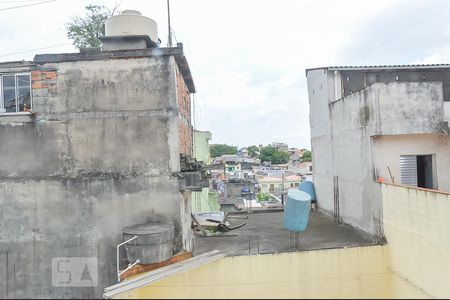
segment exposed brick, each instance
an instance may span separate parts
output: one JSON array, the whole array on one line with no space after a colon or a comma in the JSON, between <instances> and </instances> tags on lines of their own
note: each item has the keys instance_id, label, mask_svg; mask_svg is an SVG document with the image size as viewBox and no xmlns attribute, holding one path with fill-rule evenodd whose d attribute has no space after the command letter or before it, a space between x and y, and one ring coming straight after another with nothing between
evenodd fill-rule
<instances>
[{"instance_id":1,"label":"exposed brick","mask_svg":"<svg viewBox=\"0 0 450 300\"><path fill-rule=\"evenodd\" d=\"M41 71L32 71L31 74L31 79L32 81L41 80Z\"/></svg>"},{"instance_id":2,"label":"exposed brick","mask_svg":"<svg viewBox=\"0 0 450 300\"><path fill-rule=\"evenodd\" d=\"M44 83L41 81L36 81L32 82L32 89L37 89L48 88L48 84Z\"/></svg>"},{"instance_id":3,"label":"exposed brick","mask_svg":"<svg viewBox=\"0 0 450 300\"><path fill-rule=\"evenodd\" d=\"M45 79L50 79L55 80L57 79L57 75L56 71L49 71L45 72L42 72L43 77L45 77Z\"/></svg>"},{"instance_id":4,"label":"exposed brick","mask_svg":"<svg viewBox=\"0 0 450 300\"><path fill-rule=\"evenodd\" d=\"M192 141L192 127L189 123L188 125L185 120L180 116L178 125L179 127L179 141L180 153L190 155L192 155L192 146L193 148Z\"/></svg>"},{"instance_id":5,"label":"exposed brick","mask_svg":"<svg viewBox=\"0 0 450 300\"><path fill-rule=\"evenodd\" d=\"M191 124L191 100L189 92L182 76L177 68L176 81L177 93L178 97L179 121L179 139L180 153L190 155L192 155L193 151L193 142L192 138L193 134L193 130Z\"/></svg>"}]
</instances>

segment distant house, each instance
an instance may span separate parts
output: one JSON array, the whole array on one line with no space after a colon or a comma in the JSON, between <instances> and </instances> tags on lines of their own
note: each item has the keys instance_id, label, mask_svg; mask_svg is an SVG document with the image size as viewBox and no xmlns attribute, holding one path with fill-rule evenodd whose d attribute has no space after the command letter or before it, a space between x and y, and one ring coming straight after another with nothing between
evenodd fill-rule
<instances>
[{"instance_id":1,"label":"distant house","mask_svg":"<svg viewBox=\"0 0 450 300\"><path fill-rule=\"evenodd\" d=\"M305 151L308 151L305 149L293 148L289 148L289 152L288 150L289 156L289 160L292 161L299 161L302 157Z\"/></svg>"},{"instance_id":2,"label":"distant house","mask_svg":"<svg viewBox=\"0 0 450 300\"><path fill-rule=\"evenodd\" d=\"M312 175L313 173L313 167L312 162L306 162L294 161L290 161L288 164L288 170L299 175Z\"/></svg>"},{"instance_id":3,"label":"distant house","mask_svg":"<svg viewBox=\"0 0 450 300\"><path fill-rule=\"evenodd\" d=\"M288 144L276 142L274 142L270 145L278 151L285 152L287 153L289 150Z\"/></svg>"},{"instance_id":4,"label":"distant house","mask_svg":"<svg viewBox=\"0 0 450 300\"><path fill-rule=\"evenodd\" d=\"M206 164L209 164L211 159L210 155L209 146L209 142L212 138L212 136L211 132L207 131L194 130L193 143L193 148L194 156L197 160L198 161L202 161Z\"/></svg>"},{"instance_id":5,"label":"distant house","mask_svg":"<svg viewBox=\"0 0 450 300\"><path fill-rule=\"evenodd\" d=\"M217 201L215 201L216 198L210 190L209 187L205 187L200 191L196 191L192 193L192 211L196 213L202 212L206 212L215 211L221 209ZM209 164L211 159L209 149L209 142L212 138L212 134L208 131L204 131L194 130L193 143L194 158L198 161L202 161L206 164Z\"/></svg>"},{"instance_id":6,"label":"distant house","mask_svg":"<svg viewBox=\"0 0 450 300\"><path fill-rule=\"evenodd\" d=\"M262 192L267 193L273 193L285 191L291 188L298 187L301 181L301 177L296 175L284 176L284 188L283 185L283 178L281 177L264 176L260 176L257 180Z\"/></svg>"}]
</instances>

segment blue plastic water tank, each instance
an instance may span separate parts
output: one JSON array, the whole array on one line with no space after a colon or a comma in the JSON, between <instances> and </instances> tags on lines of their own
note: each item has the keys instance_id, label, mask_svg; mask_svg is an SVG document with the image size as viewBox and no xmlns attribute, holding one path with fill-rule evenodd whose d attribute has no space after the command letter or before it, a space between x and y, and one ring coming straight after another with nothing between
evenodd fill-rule
<instances>
[{"instance_id":1,"label":"blue plastic water tank","mask_svg":"<svg viewBox=\"0 0 450 300\"><path fill-rule=\"evenodd\" d=\"M316 202L317 200L314 187L313 182L309 181L303 181L305 182L301 182L299 186L300 191L301 191L305 192L311 196L311 200L312 202Z\"/></svg>"},{"instance_id":2,"label":"blue plastic water tank","mask_svg":"<svg viewBox=\"0 0 450 300\"><path fill-rule=\"evenodd\" d=\"M290 188L288 192L284 210L284 227L290 231L297 232L301 232L305 230L308 223L311 206L311 196L308 194L296 188Z\"/></svg>"}]
</instances>

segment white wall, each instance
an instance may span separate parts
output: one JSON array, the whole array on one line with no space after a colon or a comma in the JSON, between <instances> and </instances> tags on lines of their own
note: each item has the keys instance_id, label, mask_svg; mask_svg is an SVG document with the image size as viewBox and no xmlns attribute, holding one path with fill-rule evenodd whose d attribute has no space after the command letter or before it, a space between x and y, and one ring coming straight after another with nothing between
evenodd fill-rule
<instances>
[{"instance_id":1,"label":"white wall","mask_svg":"<svg viewBox=\"0 0 450 300\"><path fill-rule=\"evenodd\" d=\"M450 102L444 102L444 120L450 123Z\"/></svg>"},{"instance_id":2,"label":"white wall","mask_svg":"<svg viewBox=\"0 0 450 300\"><path fill-rule=\"evenodd\" d=\"M437 182L437 189L443 191L450 192L450 141L449 136L443 135L422 134L424 135L403 135L383 136L374 138L374 144L375 164L378 176L384 178L387 182L391 183L391 179L387 167L388 164L394 178L394 183L401 184L400 167L400 155L435 155L435 171Z\"/></svg>"},{"instance_id":3,"label":"white wall","mask_svg":"<svg viewBox=\"0 0 450 300\"><path fill-rule=\"evenodd\" d=\"M334 94L334 86L328 83L328 73L326 69L308 70L307 79L308 91L310 107L310 120L313 170L313 179L315 186L316 195L319 207L327 211L333 211L333 168L331 130L331 123L329 113L329 94ZM334 82L334 76L331 81Z\"/></svg>"}]
</instances>

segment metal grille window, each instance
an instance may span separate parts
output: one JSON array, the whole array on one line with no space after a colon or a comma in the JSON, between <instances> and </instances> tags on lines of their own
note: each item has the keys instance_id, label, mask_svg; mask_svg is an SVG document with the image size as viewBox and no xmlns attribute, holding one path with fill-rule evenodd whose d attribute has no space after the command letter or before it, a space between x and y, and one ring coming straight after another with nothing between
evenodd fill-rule
<instances>
[{"instance_id":1,"label":"metal grille window","mask_svg":"<svg viewBox=\"0 0 450 300\"><path fill-rule=\"evenodd\" d=\"M417 187L417 161L416 163L417 157L414 155L402 156L400 158L400 166L401 184L411 186Z\"/></svg>"},{"instance_id":2,"label":"metal grille window","mask_svg":"<svg viewBox=\"0 0 450 300\"><path fill-rule=\"evenodd\" d=\"M25 112L32 109L31 78L30 73L24 73L22 74L8 74L0 75L0 115L3 114Z\"/></svg>"},{"instance_id":3,"label":"metal grille window","mask_svg":"<svg viewBox=\"0 0 450 300\"><path fill-rule=\"evenodd\" d=\"M435 176L435 168L433 165L435 164L435 160L433 155L408 155L400 157L400 168L401 182L402 184L417 187L432 189L437 189L437 182Z\"/></svg>"}]
</instances>

